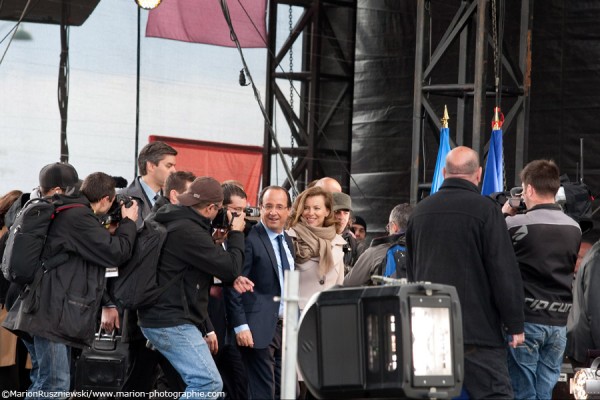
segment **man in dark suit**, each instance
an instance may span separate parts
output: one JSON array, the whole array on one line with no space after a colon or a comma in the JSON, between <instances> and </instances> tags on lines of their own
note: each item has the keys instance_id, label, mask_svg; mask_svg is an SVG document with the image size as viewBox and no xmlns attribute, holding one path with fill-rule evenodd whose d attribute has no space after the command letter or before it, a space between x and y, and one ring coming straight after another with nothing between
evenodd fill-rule
<instances>
[{"instance_id":1,"label":"man in dark suit","mask_svg":"<svg viewBox=\"0 0 600 400\"><path fill-rule=\"evenodd\" d=\"M277 186L269 186L262 190L259 197L259 204L261 208L261 221L248 234L245 244L245 261L240 279L249 278L254 284L253 291L240 294L229 287L226 291L226 305L229 323L234 330L237 344L248 373L249 389L249 397L253 399L278 399L280 395L283 303L273 301L274 296L283 297L283 274L286 269L294 269L292 239L283 231L291 209L291 200L289 194L284 188Z\"/></svg>"}]
</instances>

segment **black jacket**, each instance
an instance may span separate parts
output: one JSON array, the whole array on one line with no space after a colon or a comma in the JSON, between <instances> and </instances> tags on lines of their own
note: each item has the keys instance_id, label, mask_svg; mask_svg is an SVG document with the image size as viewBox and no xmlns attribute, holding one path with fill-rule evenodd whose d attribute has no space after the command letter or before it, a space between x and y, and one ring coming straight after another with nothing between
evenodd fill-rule
<instances>
[{"instance_id":1,"label":"black jacket","mask_svg":"<svg viewBox=\"0 0 600 400\"><path fill-rule=\"evenodd\" d=\"M41 279L36 296L28 296L22 295L12 307L3 325L14 332L44 337L50 340L78 347L90 346L94 336L97 318L105 285L105 268L123 264L131 255L136 235L135 223L127 218L122 220L113 236L101 225L84 196L73 197L56 194L53 198L58 205L78 203L84 206L69 209L56 216L49 229L43 257L47 258L59 254L68 253L68 260L50 271L38 275ZM28 306L33 308L31 312L27 312Z\"/></svg>"},{"instance_id":2,"label":"black jacket","mask_svg":"<svg viewBox=\"0 0 600 400\"><path fill-rule=\"evenodd\" d=\"M586 255L583 260L577 273L573 287L573 305L568 317L567 330L567 343L565 351L565 355L581 363L586 362L588 357L587 350L600 350L600 242L596 242Z\"/></svg>"},{"instance_id":3,"label":"black jacket","mask_svg":"<svg viewBox=\"0 0 600 400\"><path fill-rule=\"evenodd\" d=\"M447 178L437 193L421 201L411 215L406 232L407 252L407 273L409 281L427 281L455 286L461 301L464 344L500 347L504 345L502 324L509 335L524 332L523 300L523 289L521 277L504 218L500 210L491 198L481 195L475 185L463 179Z\"/></svg>"},{"instance_id":4,"label":"black jacket","mask_svg":"<svg viewBox=\"0 0 600 400\"><path fill-rule=\"evenodd\" d=\"M210 221L190 207L169 204L160 208L156 213L155 220L166 225L169 232L161 253L161 257L158 268L158 278L159 284L166 282L180 273L183 278L164 292L156 304L146 309L138 310L139 325L143 327L155 328L191 324L202 327L206 318L209 289L214 275L226 284L232 283L242 270L244 246L244 237L242 232L233 231L229 233L227 250L214 244L211 234L212 230Z\"/></svg>"}]
</instances>

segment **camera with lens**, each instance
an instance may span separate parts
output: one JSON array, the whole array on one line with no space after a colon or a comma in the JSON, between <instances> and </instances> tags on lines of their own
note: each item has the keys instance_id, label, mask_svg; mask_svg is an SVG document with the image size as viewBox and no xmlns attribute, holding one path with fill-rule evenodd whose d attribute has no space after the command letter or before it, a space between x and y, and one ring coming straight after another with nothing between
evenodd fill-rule
<instances>
[{"instance_id":1,"label":"camera with lens","mask_svg":"<svg viewBox=\"0 0 600 400\"><path fill-rule=\"evenodd\" d=\"M526 206L522 197L523 188L521 187L513 187L510 191L510 196L507 200L512 208L516 209L518 214L526 210Z\"/></svg>"},{"instance_id":2,"label":"camera with lens","mask_svg":"<svg viewBox=\"0 0 600 400\"><path fill-rule=\"evenodd\" d=\"M216 230L227 230L231 227L231 222L228 217L226 208L221 208L218 212L214 219L212 221L212 228Z\"/></svg>"},{"instance_id":3,"label":"camera with lens","mask_svg":"<svg viewBox=\"0 0 600 400\"><path fill-rule=\"evenodd\" d=\"M134 201L132 197L120 193L116 194L115 198L110 208L105 215L100 218L103 225L107 225L120 222L122 220L121 207L121 202L127 208L132 206Z\"/></svg>"},{"instance_id":4,"label":"camera with lens","mask_svg":"<svg viewBox=\"0 0 600 400\"><path fill-rule=\"evenodd\" d=\"M251 206L244 208L244 213L245 213L247 217L260 217L260 208L256 207L249 207Z\"/></svg>"}]
</instances>

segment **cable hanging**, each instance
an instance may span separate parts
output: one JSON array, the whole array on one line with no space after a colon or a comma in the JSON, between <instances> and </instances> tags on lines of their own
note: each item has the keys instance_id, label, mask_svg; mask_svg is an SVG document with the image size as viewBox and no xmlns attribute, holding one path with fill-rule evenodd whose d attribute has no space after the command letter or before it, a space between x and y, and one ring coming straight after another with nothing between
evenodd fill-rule
<instances>
[{"instance_id":1,"label":"cable hanging","mask_svg":"<svg viewBox=\"0 0 600 400\"><path fill-rule=\"evenodd\" d=\"M229 28L231 40L235 43L241 58L243 66L243 70L247 76L254 93L255 98L258 103L270 133L271 138L280 156L287 177L290 182L291 188L294 196L299 195L290 169L285 159L284 154L281 148L272 124L268 116L261 99L260 100L260 95L246 62L243 52L232 23L226 0L220 0L220 2L224 17Z\"/></svg>"}]
</instances>

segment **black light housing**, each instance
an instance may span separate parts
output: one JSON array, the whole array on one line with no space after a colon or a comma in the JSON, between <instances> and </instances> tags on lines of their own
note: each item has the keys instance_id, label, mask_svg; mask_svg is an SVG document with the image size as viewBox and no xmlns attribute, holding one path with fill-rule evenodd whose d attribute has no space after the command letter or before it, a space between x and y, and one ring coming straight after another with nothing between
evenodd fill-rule
<instances>
[{"instance_id":1,"label":"black light housing","mask_svg":"<svg viewBox=\"0 0 600 400\"><path fill-rule=\"evenodd\" d=\"M458 296L454 287L427 283L406 284L358 288L336 288L318 293L312 298L301 317L298 335L298 365L308 388L317 398L392 397L429 398L449 398L459 396L462 386L464 373L463 354L462 320Z\"/></svg>"}]
</instances>

